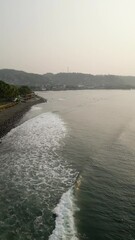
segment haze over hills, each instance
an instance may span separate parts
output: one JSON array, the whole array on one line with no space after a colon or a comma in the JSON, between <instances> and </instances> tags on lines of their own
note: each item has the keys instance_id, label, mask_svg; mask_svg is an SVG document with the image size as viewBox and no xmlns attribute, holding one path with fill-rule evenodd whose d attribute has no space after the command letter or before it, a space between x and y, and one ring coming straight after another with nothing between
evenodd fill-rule
<instances>
[{"instance_id":1,"label":"haze over hills","mask_svg":"<svg viewBox=\"0 0 135 240\"><path fill-rule=\"evenodd\" d=\"M0 80L2 80L10 84L21 85L27 85L33 88L33 90L58 90L79 89L128 89L135 88L135 76L128 76L106 75L95 75L79 73L56 73L58 74L48 73L43 75L39 74L27 73L23 71L14 70L8 69L1 69L0 72Z\"/></svg>"}]
</instances>

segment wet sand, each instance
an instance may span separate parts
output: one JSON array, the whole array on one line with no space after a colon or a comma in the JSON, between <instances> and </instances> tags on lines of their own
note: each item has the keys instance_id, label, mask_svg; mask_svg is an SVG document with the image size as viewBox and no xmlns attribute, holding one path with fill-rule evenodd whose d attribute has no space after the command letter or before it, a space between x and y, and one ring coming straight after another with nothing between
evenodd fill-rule
<instances>
[{"instance_id":1,"label":"wet sand","mask_svg":"<svg viewBox=\"0 0 135 240\"><path fill-rule=\"evenodd\" d=\"M19 103L14 106L7 109L2 110L0 113L0 138L2 137L13 128L15 127L21 118L30 108L32 106L39 103L40 103L48 101L44 99L39 97L35 97L31 99L24 102Z\"/></svg>"}]
</instances>

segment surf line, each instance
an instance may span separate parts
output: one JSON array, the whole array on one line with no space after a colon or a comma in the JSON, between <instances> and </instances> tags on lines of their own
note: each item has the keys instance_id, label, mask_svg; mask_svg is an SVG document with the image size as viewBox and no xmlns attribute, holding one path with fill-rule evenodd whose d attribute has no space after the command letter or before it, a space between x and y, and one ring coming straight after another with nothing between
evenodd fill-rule
<instances>
[{"instance_id":1,"label":"surf line","mask_svg":"<svg viewBox=\"0 0 135 240\"><path fill-rule=\"evenodd\" d=\"M55 240L64 239L69 240L73 239L75 240L79 240L77 236L78 235L77 232L74 219L74 213L78 210L76 206L75 201L76 200L74 194L73 187L71 187L68 191L63 194L60 200L60 201L56 207L53 211L54 216L56 217L55 220L55 228L49 238L49 240Z\"/></svg>"},{"instance_id":2,"label":"surf line","mask_svg":"<svg viewBox=\"0 0 135 240\"><path fill-rule=\"evenodd\" d=\"M79 172L74 183L69 189L67 192L63 193L63 194L59 202L53 211L53 215L55 219L55 228L49 238L49 240L55 240L64 239L69 240L73 239L75 240L79 240L77 230L75 224L75 220L74 218L75 212L79 211L79 209L76 204L77 199L76 199L75 195L75 191L78 190L81 184L81 180L82 178Z\"/></svg>"},{"instance_id":3,"label":"surf line","mask_svg":"<svg viewBox=\"0 0 135 240\"><path fill-rule=\"evenodd\" d=\"M82 178L81 173L78 173L78 174L74 183L73 186L76 190L79 190L80 189L81 181L82 183Z\"/></svg>"}]
</instances>

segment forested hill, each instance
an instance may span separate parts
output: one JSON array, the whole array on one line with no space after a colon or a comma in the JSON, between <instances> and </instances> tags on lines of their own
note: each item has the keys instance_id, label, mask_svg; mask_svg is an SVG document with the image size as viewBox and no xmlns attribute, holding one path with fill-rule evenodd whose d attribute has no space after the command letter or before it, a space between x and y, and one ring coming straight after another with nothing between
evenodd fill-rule
<instances>
[{"instance_id":1,"label":"forested hill","mask_svg":"<svg viewBox=\"0 0 135 240\"><path fill-rule=\"evenodd\" d=\"M35 90L57 90L78 89L128 89L135 88L135 77L129 76L104 75L96 75L77 73L61 73L55 74L49 73L42 75L38 74L28 73L21 71L7 69L4 69L0 70L0 80L4 81L10 84L21 85L26 85L31 87Z\"/></svg>"}]
</instances>

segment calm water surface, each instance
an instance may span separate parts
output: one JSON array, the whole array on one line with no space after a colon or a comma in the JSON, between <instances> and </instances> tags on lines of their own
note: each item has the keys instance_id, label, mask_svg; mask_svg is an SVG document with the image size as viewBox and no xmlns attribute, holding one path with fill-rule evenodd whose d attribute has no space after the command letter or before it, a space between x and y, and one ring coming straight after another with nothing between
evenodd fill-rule
<instances>
[{"instance_id":1,"label":"calm water surface","mask_svg":"<svg viewBox=\"0 0 135 240\"><path fill-rule=\"evenodd\" d=\"M104 90L45 92L38 92L39 95L48 99L48 102L34 106L31 109L22 119L19 126L12 130L4 137L0 146L0 218L0 240L7 240L82 240L135 240L135 91Z\"/></svg>"}]
</instances>

